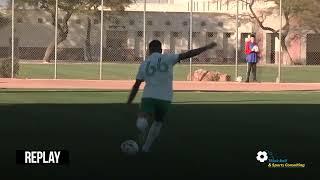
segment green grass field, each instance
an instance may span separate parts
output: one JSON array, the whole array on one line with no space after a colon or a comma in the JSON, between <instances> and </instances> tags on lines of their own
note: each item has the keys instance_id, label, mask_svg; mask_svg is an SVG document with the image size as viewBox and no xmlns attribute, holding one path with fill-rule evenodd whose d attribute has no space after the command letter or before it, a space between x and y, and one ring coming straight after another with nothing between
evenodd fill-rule
<instances>
[{"instance_id":1,"label":"green grass field","mask_svg":"<svg viewBox=\"0 0 320 180\"><path fill-rule=\"evenodd\" d=\"M57 64L57 78L62 79L99 79L99 64ZM320 66L298 66L294 67L282 67L282 78L283 82L320 82ZM134 79L138 68L138 64L104 64L102 69L103 79L110 80L129 80ZM54 76L54 64L21 64L21 69L18 78L31 78L52 79ZM277 76L278 68L275 66L260 66L258 68L257 75L260 81L265 82L275 82ZM235 66L223 66L201 65L193 65L193 71L199 68L203 68L209 70L217 71L231 75L234 80ZM175 69L174 76L174 80L186 80L189 72L189 65L177 65ZM239 74L244 77L246 76L246 66L241 65L238 70Z\"/></svg>"},{"instance_id":2,"label":"green grass field","mask_svg":"<svg viewBox=\"0 0 320 180\"><path fill-rule=\"evenodd\" d=\"M173 103L178 104L320 104L320 92L247 92L236 92L238 93L230 92L223 93L211 92L213 93L205 92L175 92ZM45 91L39 90L0 90L0 94L1 104L99 104L122 103L126 102L129 92L118 92L79 90L49 90ZM135 103L139 103L141 94L140 92L134 102Z\"/></svg>"},{"instance_id":3,"label":"green grass field","mask_svg":"<svg viewBox=\"0 0 320 180\"><path fill-rule=\"evenodd\" d=\"M285 179L289 176L298 179L311 179L319 167L316 158L320 150L319 138L320 92L284 92L262 93L207 93L185 92L176 93L172 107L158 141L154 144L151 155L127 157L120 153L119 148L121 142L127 139L135 139L137 134L135 127L135 122L140 93L132 106L124 104L129 92L73 91L0 90L1 133L2 143L1 152L2 164L6 165L2 170L2 175L13 170L15 174L7 173L11 179L20 179L28 177L40 177L47 180L49 175L53 179L86 177L86 179L114 179L119 178L126 179L131 176L138 177L143 176L153 180L155 176L164 178L175 176L172 178L193 177L200 180L206 177L224 179L250 176L258 178L271 177L275 179ZM70 150L70 165L62 167L27 167L15 165L15 150L20 149L51 149L50 148ZM267 149L294 162L306 163L307 167L303 169L270 169L255 160L257 151Z\"/></svg>"}]
</instances>

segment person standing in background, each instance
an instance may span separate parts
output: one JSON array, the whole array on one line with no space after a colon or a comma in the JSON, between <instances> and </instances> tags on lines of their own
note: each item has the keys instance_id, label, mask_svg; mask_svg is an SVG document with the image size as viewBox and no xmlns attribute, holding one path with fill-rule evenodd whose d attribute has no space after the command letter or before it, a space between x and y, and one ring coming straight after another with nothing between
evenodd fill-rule
<instances>
[{"instance_id":1,"label":"person standing in background","mask_svg":"<svg viewBox=\"0 0 320 180\"><path fill-rule=\"evenodd\" d=\"M253 78L253 82L257 82L256 73L257 69L258 55L259 49L255 39L255 35L253 34L251 34L250 37L251 38L247 41L245 46L246 60L248 64L247 73L247 78L245 82L249 82L250 78L250 75L252 71Z\"/></svg>"}]
</instances>

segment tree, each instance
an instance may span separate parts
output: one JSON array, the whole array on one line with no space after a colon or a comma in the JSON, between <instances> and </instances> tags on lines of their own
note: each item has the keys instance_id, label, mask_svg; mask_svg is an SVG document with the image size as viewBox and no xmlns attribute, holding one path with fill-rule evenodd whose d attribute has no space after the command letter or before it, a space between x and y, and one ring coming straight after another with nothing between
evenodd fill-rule
<instances>
[{"instance_id":1,"label":"tree","mask_svg":"<svg viewBox=\"0 0 320 180\"><path fill-rule=\"evenodd\" d=\"M282 29L281 46L283 48L284 52L288 57L291 63L294 64L292 57L288 49L288 45L291 41L290 37L288 37L289 33L293 32L297 32L301 33L304 31L312 30L316 33L320 33L320 15L319 11L320 5L320 0L282 0L282 8L283 16L284 20ZM253 8L255 4L259 0L238 0L245 3L249 6L250 13L249 17L256 22L259 27L263 30L272 32L273 33L279 33L279 28L275 29L276 28L269 27L264 25L264 21L269 12L268 10L263 10L259 13ZM274 2L279 8L280 4L280 0L262 0L265 2ZM279 39L279 35L277 38Z\"/></svg>"},{"instance_id":2,"label":"tree","mask_svg":"<svg viewBox=\"0 0 320 180\"><path fill-rule=\"evenodd\" d=\"M91 52L92 54L91 41L91 25L92 21L90 17L87 17L87 30L86 34L85 47L86 57L88 61L92 61L92 56Z\"/></svg>"},{"instance_id":3,"label":"tree","mask_svg":"<svg viewBox=\"0 0 320 180\"><path fill-rule=\"evenodd\" d=\"M68 22L72 16L76 13L80 13L85 10L88 11L97 11L101 4L101 0L58 0L59 15L63 14L62 21L57 24L58 29L58 33L57 42L59 44L65 40L68 36L69 30ZM55 10L56 0L16 0L16 6L21 7L29 6L33 7L37 7L46 11L51 14L51 24L55 27L55 14L56 14ZM104 8L109 8L116 11L122 10L126 9L124 8L135 1L133 0L104 0ZM55 42L53 39L48 46L46 50L45 55L43 59L44 62L50 62L50 56L53 52L55 47Z\"/></svg>"},{"instance_id":4,"label":"tree","mask_svg":"<svg viewBox=\"0 0 320 180\"><path fill-rule=\"evenodd\" d=\"M247 6L249 10L249 14L239 14L239 22L245 22L249 21L253 23L262 30L272 32L270 33L279 34L280 28L265 25L265 22L268 16L272 15L277 8L279 8L279 4L280 0L238 0L239 2ZM290 25L290 21L296 17L300 13L303 11L302 4L305 4L300 0L282 0L282 7L283 17L284 21L283 22L281 42L281 46L288 57L292 65L294 63L291 56L287 46L286 41L288 35L291 29ZM256 4L257 5L264 2L274 2L276 6L260 8L255 8ZM230 3L231 1L236 2L237 0L224 0L226 1L219 0L221 4L222 3ZM311 0L302 0L304 1L313 1ZM213 0L211 1L216 2L217 0ZM235 17L232 14L231 17ZM279 35L277 37L279 40Z\"/></svg>"},{"instance_id":5,"label":"tree","mask_svg":"<svg viewBox=\"0 0 320 180\"><path fill-rule=\"evenodd\" d=\"M292 64L294 63L289 51L286 43L286 39L289 33L290 29L290 22L291 18L295 16L298 10L298 5L300 0L283 0L282 5L283 17L285 20L283 24L282 30L281 45L284 51L288 56L291 63ZM267 16L270 15L270 10L272 9L265 9L259 12L255 11L254 6L256 2L257 4L257 0L239 0L247 5L248 5L250 13L249 17L256 22L256 23L262 30L269 31L275 34L279 33L280 29L276 29L272 27L266 26L264 24L264 20L265 22ZM280 0L264 0L265 2L268 1L272 1L279 5ZM279 40L279 35L277 37Z\"/></svg>"},{"instance_id":6,"label":"tree","mask_svg":"<svg viewBox=\"0 0 320 180\"><path fill-rule=\"evenodd\" d=\"M301 24L305 27L307 27L314 31L316 33L320 33L320 11L319 13L320 5L320 0L305 0L300 3L302 4L301 8L303 8L302 11L300 11L299 17L301 18L302 22Z\"/></svg>"},{"instance_id":7,"label":"tree","mask_svg":"<svg viewBox=\"0 0 320 180\"><path fill-rule=\"evenodd\" d=\"M3 78L9 78L11 77L12 59L7 57L0 59L0 77ZM7 10L3 10L3 12L0 8L0 29L10 24L11 20L11 16L7 13ZM14 58L13 75L15 76L18 74L19 70L19 60L16 58ZM7 37L10 39L11 41L11 37ZM17 52L17 47L15 47L15 48Z\"/></svg>"},{"instance_id":8,"label":"tree","mask_svg":"<svg viewBox=\"0 0 320 180\"><path fill-rule=\"evenodd\" d=\"M10 17L8 17L8 15L4 12L0 11L0 28L1 28L9 24L10 22Z\"/></svg>"}]
</instances>

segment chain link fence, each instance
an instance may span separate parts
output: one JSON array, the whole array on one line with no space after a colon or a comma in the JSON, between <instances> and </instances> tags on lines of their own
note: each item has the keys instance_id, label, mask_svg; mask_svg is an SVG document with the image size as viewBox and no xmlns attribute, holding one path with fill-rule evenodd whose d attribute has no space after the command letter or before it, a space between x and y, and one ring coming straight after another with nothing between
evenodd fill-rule
<instances>
[{"instance_id":1,"label":"chain link fence","mask_svg":"<svg viewBox=\"0 0 320 180\"><path fill-rule=\"evenodd\" d=\"M18 70L16 66L16 71L12 71L12 58L13 60L12 54L12 50L17 49L17 45L12 48L12 44L16 44L12 42L12 8L9 1L2 1L0 5L0 32L1 30L0 37L0 77L3 78L11 78L12 74L16 74Z\"/></svg>"},{"instance_id":2,"label":"chain link fence","mask_svg":"<svg viewBox=\"0 0 320 180\"><path fill-rule=\"evenodd\" d=\"M135 75L138 68L138 64L143 63L144 51L144 39L143 12L136 11L132 12L127 11L123 10L124 11L107 11L105 18L106 25L104 31L105 39L103 54L103 79L119 79L126 80L135 79Z\"/></svg>"},{"instance_id":3,"label":"chain link fence","mask_svg":"<svg viewBox=\"0 0 320 180\"><path fill-rule=\"evenodd\" d=\"M307 26L294 24L295 20L290 20L290 30L286 31L286 21L282 22L282 43L279 39L279 30L281 25L278 5L271 2L246 0L153 0L117 1L118 3L106 0L93 3L83 0L82 4L70 4L72 1L59 0L37 1L30 3L17 0L9 0L0 2L0 41L1 77L7 78L62 79L101 79L124 80L134 79L139 65L145 58L148 52L147 46L150 41L157 39L163 43L163 53L179 53L203 46L213 41L217 42L217 47L189 60L184 61L176 66L174 74L174 80L188 80L188 76L196 70L201 69L218 72L229 76L225 80L234 81L238 75L244 80L247 75L245 45L251 32L256 34L256 41L260 50L257 77L260 82L276 82L280 75L281 82L319 82L320 58L320 35L306 28L300 28ZM14 35L14 42L10 39ZM72 6L71 10L66 6Z\"/></svg>"},{"instance_id":4,"label":"chain link fence","mask_svg":"<svg viewBox=\"0 0 320 180\"><path fill-rule=\"evenodd\" d=\"M15 45L17 49L14 53L16 58L19 59L20 69L18 74L14 75L15 78L42 79L54 79L54 63L43 63L46 62L50 62L49 60L53 59L54 49L55 48L51 48L51 54L47 57L50 47L54 41L55 37L55 30L53 24L55 20L51 18L55 14L55 10L51 13L40 8L35 9L24 4L16 0L14 5L15 7L14 12L15 16L14 23L15 34L14 34L16 41ZM45 61L45 57L47 60Z\"/></svg>"},{"instance_id":5,"label":"chain link fence","mask_svg":"<svg viewBox=\"0 0 320 180\"><path fill-rule=\"evenodd\" d=\"M84 10L80 11L76 11L71 15L64 11L58 11L58 25L57 42L58 46L57 51L57 59L56 74L57 78L62 79L99 79L100 54L100 50L101 20L100 15L98 11L88 10Z\"/></svg>"}]
</instances>

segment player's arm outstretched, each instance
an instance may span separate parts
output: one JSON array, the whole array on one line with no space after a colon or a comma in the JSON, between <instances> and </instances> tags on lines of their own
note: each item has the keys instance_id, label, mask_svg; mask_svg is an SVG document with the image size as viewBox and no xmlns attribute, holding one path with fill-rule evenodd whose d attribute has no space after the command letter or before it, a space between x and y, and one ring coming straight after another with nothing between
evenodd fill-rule
<instances>
[{"instance_id":1,"label":"player's arm outstretched","mask_svg":"<svg viewBox=\"0 0 320 180\"><path fill-rule=\"evenodd\" d=\"M128 99L127 104L131 104L135 97L138 91L140 86L143 81L144 80L137 79L134 85L133 86Z\"/></svg>"},{"instance_id":2,"label":"player's arm outstretched","mask_svg":"<svg viewBox=\"0 0 320 180\"><path fill-rule=\"evenodd\" d=\"M211 43L203 47L196 49L191 50L184 53L179 54L178 61L179 61L193 57L198 55L205 51L206 51L217 46L218 45L214 42Z\"/></svg>"}]
</instances>

